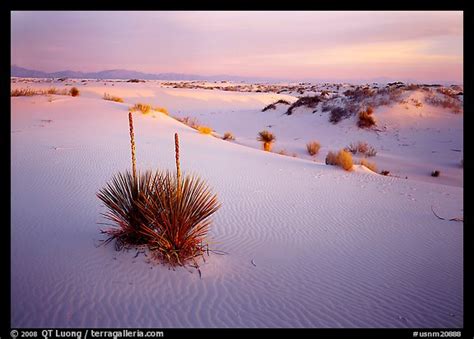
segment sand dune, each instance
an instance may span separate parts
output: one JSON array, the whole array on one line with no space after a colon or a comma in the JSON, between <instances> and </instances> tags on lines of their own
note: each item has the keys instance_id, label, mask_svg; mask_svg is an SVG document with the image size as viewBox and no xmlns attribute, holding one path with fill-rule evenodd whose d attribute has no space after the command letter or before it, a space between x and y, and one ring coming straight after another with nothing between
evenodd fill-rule
<instances>
[{"instance_id":1,"label":"sand dune","mask_svg":"<svg viewBox=\"0 0 474 339\"><path fill-rule=\"evenodd\" d=\"M51 103L45 96L12 98L12 160L12 226L12 327L405 327L427 327L442 328L463 326L463 223L436 219L430 208L445 217L463 217L462 169L454 166L461 154L447 151L452 148L462 148L462 119L435 111L423 111L423 117L414 115L410 123L389 108L374 113L391 131L381 137L374 133L360 134L349 119L335 126L329 125L326 117L301 110L290 116L283 116L284 110L258 112L267 104L288 96L269 93L235 93L182 89L161 89L149 84L117 84L113 87L82 86L80 97L54 96ZM130 154L127 111L140 97L147 98L151 104L165 106L175 115L193 115L222 133L230 129L237 136L234 143L203 135L165 115L134 114L138 167L174 169L173 133L180 133L183 171L200 173L218 195L223 207L215 215L210 237L212 247L229 253L225 255L212 254L201 267L202 279L194 269L170 269L149 263L145 254L115 251L112 245L98 247L102 207L95 194L115 173L130 168ZM305 140L314 137L322 142L323 152L363 138L380 150L374 160L396 173L409 173L409 179L382 176L357 166L353 173L324 164L324 155L318 155L315 162L305 155ZM275 147L298 153L296 158L261 151L255 136L265 125L272 125L278 139ZM103 92L126 97L124 104L101 100ZM444 176L432 178L426 172L440 167ZM440 158L426 151L432 147L446 155ZM406 140L417 143L411 147L398 145ZM440 130L437 138L427 128Z\"/></svg>"}]
</instances>

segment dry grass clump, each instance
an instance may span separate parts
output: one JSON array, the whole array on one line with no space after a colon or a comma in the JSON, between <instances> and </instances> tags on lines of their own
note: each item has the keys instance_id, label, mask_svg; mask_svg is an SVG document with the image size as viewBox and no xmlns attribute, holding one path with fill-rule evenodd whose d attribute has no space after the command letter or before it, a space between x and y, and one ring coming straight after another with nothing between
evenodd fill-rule
<instances>
[{"instance_id":1,"label":"dry grass clump","mask_svg":"<svg viewBox=\"0 0 474 339\"><path fill-rule=\"evenodd\" d=\"M235 136L230 132L225 132L222 139L224 140L228 140L231 141L235 140Z\"/></svg>"},{"instance_id":2,"label":"dry grass clump","mask_svg":"<svg viewBox=\"0 0 474 339\"><path fill-rule=\"evenodd\" d=\"M44 90L42 89L21 88L17 88L13 90L11 90L11 95L12 97L25 96L46 95L66 95L70 94L67 89L63 89L61 90L54 87L49 88Z\"/></svg>"},{"instance_id":3,"label":"dry grass clump","mask_svg":"<svg viewBox=\"0 0 474 339\"><path fill-rule=\"evenodd\" d=\"M344 169L344 170L349 171L351 170L353 166L353 162L351 153L346 151L342 149L337 153L331 151L329 152L328 153L326 157L326 164L339 166Z\"/></svg>"},{"instance_id":4,"label":"dry grass clump","mask_svg":"<svg viewBox=\"0 0 474 339\"><path fill-rule=\"evenodd\" d=\"M144 114L146 114L150 113L152 109L151 105L139 103L136 104L129 109L132 111L140 111Z\"/></svg>"},{"instance_id":5,"label":"dry grass clump","mask_svg":"<svg viewBox=\"0 0 474 339\"><path fill-rule=\"evenodd\" d=\"M164 114L167 115L169 115L169 113L167 109L163 107L160 107L156 106L158 107L153 107L153 110Z\"/></svg>"},{"instance_id":6,"label":"dry grass clump","mask_svg":"<svg viewBox=\"0 0 474 339\"><path fill-rule=\"evenodd\" d=\"M207 134L207 135L211 134L213 130L211 130L213 129L207 126L201 125L202 126L198 126L197 129L201 134Z\"/></svg>"},{"instance_id":7,"label":"dry grass clump","mask_svg":"<svg viewBox=\"0 0 474 339\"><path fill-rule=\"evenodd\" d=\"M194 129L197 129L199 126L200 125L197 119L192 117L186 116L188 117L181 118L177 118L175 119Z\"/></svg>"},{"instance_id":8,"label":"dry grass clump","mask_svg":"<svg viewBox=\"0 0 474 339\"><path fill-rule=\"evenodd\" d=\"M349 146L345 147L345 150L352 153L352 154L356 154L359 153L369 157L375 156L377 153L376 149L372 146L365 142L360 141L356 143L351 143Z\"/></svg>"},{"instance_id":9,"label":"dry grass clump","mask_svg":"<svg viewBox=\"0 0 474 339\"><path fill-rule=\"evenodd\" d=\"M276 138L273 133L270 132L266 130L262 130L264 131L260 131L258 135L257 140L263 142L263 147L265 151L271 151L272 144L273 144L276 139Z\"/></svg>"},{"instance_id":10,"label":"dry grass clump","mask_svg":"<svg viewBox=\"0 0 474 339\"><path fill-rule=\"evenodd\" d=\"M74 97L79 96L80 92L78 88L74 87L72 87L69 92L70 95Z\"/></svg>"},{"instance_id":11,"label":"dry grass clump","mask_svg":"<svg viewBox=\"0 0 474 339\"><path fill-rule=\"evenodd\" d=\"M363 159L360 160L360 165L362 165L374 172L377 172L377 167L375 163L367 161L364 157Z\"/></svg>"},{"instance_id":12,"label":"dry grass clump","mask_svg":"<svg viewBox=\"0 0 474 339\"><path fill-rule=\"evenodd\" d=\"M104 93L103 99L105 100L117 102L122 103L124 102L123 98L116 96L111 95L107 93Z\"/></svg>"},{"instance_id":13,"label":"dry grass clump","mask_svg":"<svg viewBox=\"0 0 474 339\"><path fill-rule=\"evenodd\" d=\"M277 101L268 105L262 109L262 112L264 112L270 109L276 109L276 105L278 104L282 104L289 105L291 104L287 101L283 99L281 99Z\"/></svg>"},{"instance_id":14,"label":"dry grass clump","mask_svg":"<svg viewBox=\"0 0 474 339\"><path fill-rule=\"evenodd\" d=\"M358 117L358 121L357 123L359 128L369 128L375 125L377 123L376 122L372 114L373 114L373 108L370 106L364 111L359 112Z\"/></svg>"},{"instance_id":15,"label":"dry grass clump","mask_svg":"<svg viewBox=\"0 0 474 339\"><path fill-rule=\"evenodd\" d=\"M321 147L319 142L316 141L312 141L306 144L306 145L308 153L312 156L316 155L319 152L320 148Z\"/></svg>"}]
</instances>

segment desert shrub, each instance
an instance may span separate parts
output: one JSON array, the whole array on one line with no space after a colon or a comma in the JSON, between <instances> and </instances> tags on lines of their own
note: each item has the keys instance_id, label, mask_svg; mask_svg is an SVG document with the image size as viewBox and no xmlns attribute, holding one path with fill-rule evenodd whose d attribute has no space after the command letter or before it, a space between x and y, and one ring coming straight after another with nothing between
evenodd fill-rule
<instances>
[{"instance_id":1,"label":"desert shrub","mask_svg":"<svg viewBox=\"0 0 474 339\"><path fill-rule=\"evenodd\" d=\"M369 157L375 156L377 153L376 149L372 146L365 142L360 141L356 143L354 142L344 148L347 151L352 153L353 154L360 153L365 155Z\"/></svg>"},{"instance_id":2,"label":"desert shrub","mask_svg":"<svg viewBox=\"0 0 474 339\"><path fill-rule=\"evenodd\" d=\"M145 216L146 222L142 224L140 231L146 238L149 249L161 260L173 266L177 265L184 266L188 261L192 261L197 265L195 259L209 251L204 241L211 223L210 216L216 212L220 206L215 195L211 191L205 182L198 177L187 175L182 179L168 172L158 177L152 195L145 201L139 204L141 213Z\"/></svg>"},{"instance_id":3,"label":"desert shrub","mask_svg":"<svg viewBox=\"0 0 474 339\"><path fill-rule=\"evenodd\" d=\"M231 141L235 140L235 139L234 135L230 132L225 132L223 138L223 140L227 140Z\"/></svg>"},{"instance_id":4,"label":"desert shrub","mask_svg":"<svg viewBox=\"0 0 474 339\"><path fill-rule=\"evenodd\" d=\"M101 231L109 236L106 242L116 239L116 249L119 250L125 246L134 245L138 245L147 243L147 239L140 231L141 227L146 221L143 211L139 207L140 202L145 203L153 193L154 189L154 183L161 178L159 173L153 174L149 171L139 174L135 177L128 171L123 174L117 173L107 185L97 193L97 197L101 200L108 209L108 213L101 213L105 218L112 222L111 228Z\"/></svg>"},{"instance_id":5,"label":"desert shrub","mask_svg":"<svg viewBox=\"0 0 474 339\"><path fill-rule=\"evenodd\" d=\"M132 111L140 111L144 114L146 114L150 113L152 108L151 105L139 103L136 104L129 109Z\"/></svg>"},{"instance_id":6,"label":"desert shrub","mask_svg":"<svg viewBox=\"0 0 474 339\"><path fill-rule=\"evenodd\" d=\"M341 149L337 154L331 151L327 153L326 160L326 164L331 165L335 165L339 166L344 169L344 170L349 171L351 170L353 166L353 162L351 153L343 149Z\"/></svg>"},{"instance_id":7,"label":"desert shrub","mask_svg":"<svg viewBox=\"0 0 474 339\"><path fill-rule=\"evenodd\" d=\"M105 100L117 102L122 103L124 102L123 98L122 98L108 94L109 93L104 93L103 99Z\"/></svg>"},{"instance_id":8,"label":"desert shrub","mask_svg":"<svg viewBox=\"0 0 474 339\"><path fill-rule=\"evenodd\" d=\"M326 157L325 162L328 165L338 165L338 160L337 153L330 151L329 151Z\"/></svg>"},{"instance_id":9,"label":"desert shrub","mask_svg":"<svg viewBox=\"0 0 474 339\"><path fill-rule=\"evenodd\" d=\"M17 88L12 90L11 91L11 95L12 97L25 96L31 96L38 95L38 94L37 90L34 90L30 88Z\"/></svg>"},{"instance_id":10,"label":"desert shrub","mask_svg":"<svg viewBox=\"0 0 474 339\"><path fill-rule=\"evenodd\" d=\"M373 108L369 106L365 111L363 111L359 112L358 117L358 121L357 123L359 128L369 128L375 125L376 123L374 118L372 114L373 114Z\"/></svg>"},{"instance_id":11,"label":"desert shrub","mask_svg":"<svg viewBox=\"0 0 474 339\"><path fill-rule=\"evenodd\" d=\"M153 107L153 110L159 112L160 112L166 115L169 115L169 113L167 109L163 107L160 107L156 106L158 107Z\"/></svg>"},{"instance_id":12,"label":"desert shrub","mask_svg":"<svg viewBox=\"0 0 474 339\"><path fill-rule=\"evenodd\" d=\"M199 123L197 119L192 117L186 116L188 117L181 118L177 118L177 120L192 128L196 129L199 127Z\"/></svg>"},{"instance_id":13,"label":"desert shrub","mask_svg":"<svg viewBox=\"0 0 474 339\"><path fill-rule=\"evenodd\" d=\"M350 89L345 91L344 94L345 96L353 101L361 101L374 96L377 93L372 89L367 87L363 87L359 86L354 89Z\"/></svg>"},{"instance_id":14,"label":"desert shrub","mask_svg":"<svg viewBox=\"0 0 474 339\"><path fill-rule=\"evenodd\" d=\"M362 160L361 158L360 164L364 166L374 172L377 172L377 168L375 163L371 162L368 162L364 157Z\"/></svg>"},{"instance_id":15,"label":"desert shrub","mask_svg":"<svg viewBox=\"0 0 474 339\"><path fill-rule=\"evenodd\" d=\"M348 152L344 150L340 150L338 153L337 157L338 161L338 165L344 169L344 170L348 171L352 169L353 163L352 157L351 153Z\"/></svg>"},{"instance_id":16,"label":"desert shrub","mask_svg":"<svg viewBox=\"0 0 474 339\"><path fill-rule=\"evenodd\" d=\"M23 88L19 88L12 90L11 91L11 96L15 97L20 96L24 96L45 95L66 95L70 94L67 89L64 89L60 90L54 87L50 87L52 88L44 89L39 89Z\"/></svg>"},{"instance_id":17,"label":"desert shrub","mask_svg":"<svg viewBox=\"0 0 474 339\"><path fill-rule=\"evenodd\" d=\"M211 130L213 129L207 126L201 125L202 126L198 126L197 129L201 134L211 134L213 130Z\"/></svg>"},{"instance_id":18,"label":"desert shrub","mask_svg":"<svg viewBox=\"0 0 474 339\"><path fill-rule=\"evenodd\" d=\"M335 124L337 123L344 118L348 117L350 115L350 111L349 111L345 108L339 107L335 107L331 109L329 120L331 123Z\"/></svg>"},{"instance_id":19,"label":"desert shrub","mask_svg":"<svg viewBox=\"0 0 474 339\"><path fill-rule=\"evenodd\" d=\"M390 171L386 170L382 170L380 173L381 175L388 176L390 173Z\"/></svg>"},{"instance_id":20,"label":"desert shrub","mask_svg":"<svg viewBox=\"0 0 474 339\"><path fill-rule=\"evenodd\" d=\"M271 151L271 148L273 143L276 139L276 138L273 133L270 132L266 130L262 130L264 131L260 131L258 135L257 140L263 142L263 147L265 151Z\"/></svg>"},{"instance_id":21,"label":"desert shrub","mask_svg":"<svg viewBox=\"0 0 474 339\"><path fill-rule=\"evenodd\" d=\"M309 108L316 108L320 101L321 103L321 99L320 97L316 95L317 96L300 97L297 101L292 104L291 104L286 113L287 115L291 115L292 114L294 109L301 106L305 106Z\"/></svg>"},{"instance_id":22,"label":"desert shrub","mask_svg":"<svg viewBox=\"0 0 474 339\"><path fill-rule=\"evenodd\" d=\"M312 156L316 155L319 152L320 148L320 143L316 141L312 141L306 144L306 145L308 153Z\"/></svg>"},{"instance_id":23,"label":"desert shrub","mask_svg":"<svg viewBox=\"0 0 474 339\"><path fill-rule=\"evenodd\" d=\"M75 97L78 96L79 96L80 92L78 88L74 87L72 87L69 92L71 96Z\"/></svg>"},{"instance_id":24,"label":"desert shrub","mask_svg":"<svg viewBox=\"0 0 474 339\"><path fill-rule=\"evenodd\" d=\"M431 176L434 177L439 177L440 175L440 171L438 170L434 170L436 171L432 171Z\"/></svg>"},{"instance_id":25,"label":"desert shrub","mask_svg":"<svg viewBox=\"0 0 474 339\"><path fill-rule=\"evenodd\" d=\"M420 87L420 85L416 84L407 84L409 85L405 86L405 89L409 91L413 91L419 89Z\"/></svg>"},{"instance_id":26,"label":"desert shrub","mask_svg":"<svg viewBox=\"0 0 474 339\"><path fill-rule=\"evenodd\" d=\"M262 112L264 112L270 109L276 109L276 105L278 104L282 104L289 105L291 104L287 101L283 99L281 99L277 101L268 105L262 109Z\"/></svg>"},{"instance_id":27,"label":"desert shrub","mask_svg":"<svg viewBox=\"0 0 474 339\"><path fill-rule=\"evenodd\" d=\"M447 96L439 97L433 94L434 93L430 93L425 96L425 102L434 106L438 106L449 109L454 113L461 113L462 111L462 103L458 98L454 98Z\"/></svg>"},{"instance_id":28,"label":"desert shrub","mask_svg":"<svg viewBox=\"0 0 474 339\"><path fill-rule=\"evenodd\" d=\"M135 79L130 79L128 80L127 81L127 82L132 83L138 83L143 82L144 84L145 80Z\"/></svg>"}]
</instances>

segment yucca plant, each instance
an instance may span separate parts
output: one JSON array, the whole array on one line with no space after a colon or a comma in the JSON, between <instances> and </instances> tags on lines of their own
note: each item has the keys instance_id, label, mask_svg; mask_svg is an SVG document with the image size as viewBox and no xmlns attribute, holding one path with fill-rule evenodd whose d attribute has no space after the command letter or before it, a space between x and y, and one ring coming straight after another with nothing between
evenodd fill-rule
<instances>
[{"instance_id":1,"label":"yucca plant","mask_svg":"<svg viewBox=\"0 0 474 339\"><path fill-rule=\"evenodd\" d=\"M210 216L217 211L220 206L217 200L217 196L213 194L205 182L196 176L188 175L182 179L179 158L179 136L175 133L176 167L176 176L169 172L156 177L155 188L152 195L145 201L140 201L139 206L147 221L142 224L141 231L148 239L148 247L162 260L172 265L184 265L191 260L197 265L195 258L204 254L209 249L204 241L211 223Z\"/></svg>"},{"instance_id":2,"label":"yucca plant","mask_svg":"<svg viewBox=\"0 0 474 339\"><path fill-rule=\"evenodd\" d=\"M109 236L106 243L116 239L116 249L118 250L129 245L138 245L147 243L147 238L140 230L143 224L148 222L139 204L148 201L155 191L156 183L161 180L160 173L153 174L150 170L137 175L128 171L124 173L117 173L108 184L97 193L97 197L101 200L108 209L106 213L101 214L112 223L105 224L113 227L101 231Z\"/></svg>"},{"instance_id":3,"label":"yucca plant","mask_svg":"<svg viewBox=\"0 0 474 339\"><path fill-rule=\"evenodd\" d=\"M276 139L276 137L270 132L266 130L264 130L259 132L259 137L258 135L257 140L263 142L263 147L265 151L271 151L271 148L273 143Z\"/></svg>"},{"instance_id":4,"label":"yucca plant","mask_svg":"<svg viewBox=\"0 0 474 339\"><path fill-rule=\"evenodd\" d=\"M157 182L155 192L147 200L140 203L141 210L146 219L140 230L144 236L148 238L148 246L161 260L172 265L184 265L191 260L196 263L195 258L204 254L208 249L205 241L211 222L209 218L220 207L216 195L211 193L210 189L199 177L187 175L180 182L176 176L167 171Z\"/></svg>"}]
</instances>

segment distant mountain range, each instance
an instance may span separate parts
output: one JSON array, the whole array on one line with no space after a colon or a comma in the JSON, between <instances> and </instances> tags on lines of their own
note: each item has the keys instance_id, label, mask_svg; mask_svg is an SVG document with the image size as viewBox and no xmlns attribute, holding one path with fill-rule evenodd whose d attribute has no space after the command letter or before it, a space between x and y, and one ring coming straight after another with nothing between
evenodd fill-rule
<instances>
[{"instance_id":1,"label":"distant mountain range","mask_svg":"<svg viewBox=\"0 0 474 339\"><path fill-rule=\"evenodd\" d=\"M253 77L249 77L225 75L220 75L206 76L191 74L169 73L160 73L156 74L118 69L114 70L107 70L96 72L84 72L67 70L55 72L46 72L28 69L14 65L11 65L11 76L14 77L39 78L69 78L92 79L131 79L154 80L193 80L210 81L225 80L239 82L252 82L285 81L282 79L273 79Z\"/></svg>"},{"instance_id":2,"label":"distant mountain range","mask_svg":"<svg viewBox=\"0 0 474 339\"><path fill-rule=\"evenodd\" d=\"M217 75L207 76L191 74L171 73L160 73L154 74L120 69L112 70L107 70L96 72L84 72L67 70L55 72L46 72L28 69L14 65L11 65L11 77L39 78L65 78L88 79L128 79L155 80L167 80L171 81L186 80L213 81L220 81L225 80L233 82L237 82L254 83L258 82L263 83L276 83L283 82L288 83L301 82L324 83L337 83L346 82L354 84L365 84L374 83L385 84L390 82L401 81L407 83L421 83L412 79L399 79L387 77L382 77L367 79L362 79L350 81L323 79L308 79L292 80L281 78L250 77L226 75ZM446 85L453 84L445 81L439 81L437 82L430 82Z\"/></svg>"}]
</instances>

